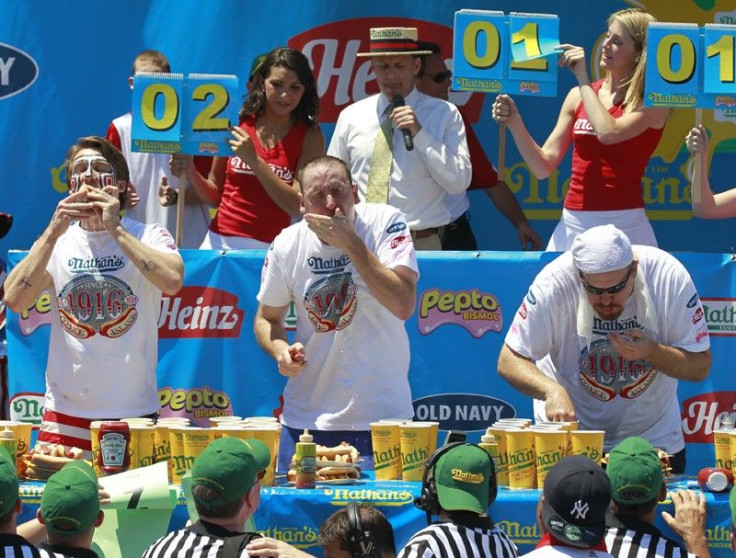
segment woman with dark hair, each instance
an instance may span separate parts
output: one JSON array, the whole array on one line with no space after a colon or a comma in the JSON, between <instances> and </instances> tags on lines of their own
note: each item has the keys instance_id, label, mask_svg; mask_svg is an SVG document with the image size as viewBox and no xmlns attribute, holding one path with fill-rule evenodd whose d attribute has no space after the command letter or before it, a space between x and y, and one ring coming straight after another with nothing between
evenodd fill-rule
<instances>
[{"instance_id":1,"label":"woman with dark hair","mask_svg":"<svg viewBox=\"0 0 736 558\"><path fill-rule=\"evenodd\" d=\"M306 162L324 153L324 138L318 126L319 100L315 80L306 57L298 51L287 47L280 47L269 52L256 70L252 87L239 114L239 126L231 128L233 157L215 157L208 178L203 177L194 166L191 156L179 155L172 156L171 171L178 176L185 174L203 198L219 209L200 248L221 250L267 248L273 238L299 214L297 173Z\"/></svg>"}]
</instances>

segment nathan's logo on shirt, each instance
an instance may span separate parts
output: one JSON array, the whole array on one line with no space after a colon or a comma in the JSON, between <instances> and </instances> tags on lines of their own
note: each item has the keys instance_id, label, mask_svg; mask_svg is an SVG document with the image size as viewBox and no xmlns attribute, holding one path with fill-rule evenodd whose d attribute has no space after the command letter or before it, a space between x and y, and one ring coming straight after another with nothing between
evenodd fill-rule
<instances>
[{"instance_id":1,"label":"nathan's logo on shirt","mask_svg":"<svg viewBox=\"0 0 736 558\"><path fill-rule=\"evenodd\" d=\"M312 284L304 295L303 303L309 318L316 332L321 333L335 330L339 331L345 328L350 324L357 309L358 301L356 294L358 289L352 279L352 274L348 272L341 272L321 279Z\"/></svg>"},{"instance_id":2,"label":"nathan's logo on shirt","mask_svg":"<svg viewBox=\"0 0 736 558\"><path fill-rule=\"evenodd\" d=\"M313 70L320 99L320 123L335 123L341 109L355 102L378 92L378 86L369 58L356 57L357 52L369 52L369 29L380 23L378 19L371 17L335 21L306 30L288 40L288 46L297 49L307 57ZM438 44L449 61L453 48L453 28L432 22L409 18L393 18L382 23L393 26L416 27L420 37L429 37ZM467 107L466 113L472 122L478 122L481 113L483 99L480 93L454 92L450 96L451 103Z\"/></svg>"},{"instance_id":3,"label":"nathan's logo on shirt","mask_svg":"<svg viewBox=\"0 0 736 558\"><path fill-rule=\"evenodd\" d=\"M442 325L449 324L460 325L470 332L473 337L480 338L490 330L500 332L503 326L503 317L498 299L493 295L476 289L457 291L441 291L437 289L429 289L420 294L418 325L421 334L427 335Z\"/></svg>"},{"instance_id":4,"label":"nathan's logo on shirt","mask_svg":"<svg viewBox=\"0 0 736 558\"><path fill-rule=\"evenodd\" d=\"M596 340L582 350L579 360L580 382L583 388L594 397L605 402L612 400L618 395L626 399L635 399L644 393L652 384L657 377L658 371L645 360L629 361L620 356L614 349L608 339L604 338Z\"/></svg>"},{"instance_id":5,"label":"nathan's logo on shirt","mask_svg":"<svg viewBox=\"0 0 736 558\"><path fill-rule=\"evenodd\" d=\"M137 303L139 298L123 280L113 276L84 274L76 277L66 284L58 296L58 308L61 325L69 334L80 339L90 338L98 334L110 338L117 338L122 336L134 326L138 316Z\"/></svg>"},{"instance_id":6,"label":"nathan's logo on shirt","mask_svg":"<svg viewBox=\"0 0 736 558\"><path fill-rule=\"evenodd\" d=\"M600 335L605 335L611 332L624 332L630 329L637 329L644 330L643 326L640 325L635 317L625 320L620 321L616 320L612 321L604 320L598 317L594 317L593 322L592 333Z\"/></svg>"},{"instance_id":7,"label":"nathan's logo on shirt","mask_svg":"<svg viewBox=\"0 0 736 558\"><path fill-rule=\"evenodd\" d=\"M408 235L399 235L392 239L390 245L391 249L395 249L403 244L410 242L412 236Z\"/></svg>"},{"instance_id":8,"label":"nathan's logo on shirt","mask_svg":"<svg viewBox=\"0 0 736 558\"><path fill-rule=\"evenodd\" d=\"M698 307L700 308L697 308L692 317L692 323L695 324L697 323L703 318L704 314L702 307Z\"/></svg>"},{"instance_id":9,"label":"nathan's logo on shirt","mask_svg":"<svg viewBox=\"0 0 736 558\"><path fill-rule=\"evenodd\" d=\"M682 402L682 426L685 442L690 443L713 443L713 433L721 424L724 418L730 417L732 421L736 418L736 391L717 391L713 392L703 393L687 399Z\"/></svg>"},{"instance_id":10,"label":"nathan's logo on shirt","mask_svg":"<svg viewBox=\"0 0 736 558\"><path fill-rule=\"evenodd\" d=\"M159 338L239 338L245 312L238 306L239 302L238 296L227 291L215 288L200 286L184 286L175 296L163 296L161 300L161 308L158 323Z\"/></svg>"},{"instance_id":11,"label":"nathan's logo on shirt","mask_svg":"<svg viewBox=\"0 0 736 558\"><path fill-rule=\"evenodd\" d=\"M574 124L573 130L573 134L584 135L597 135L592 125L589 120L582 118L578 118Z\"/></svg>"},{"instance_id":12,"label":"nathan's logo on shirt","mask_svg":"<svg viewBox=\"0 0 736 558\"><path fill-rule=\"evenodd\" d=\"M31 86L38 77L39 71L36 61L28 54L16 48L6 44L0 44L0 99L2 99L13 96L23 91Z\"/></svg>"},{"instance_id":13,"label":"nathan's logo on shirt","mask_svg":"<svg viewBox=\"0 0 736 558\"><path fill-rule=\"evenodd\" d=\"M391 234L399 232L406 229L407 227L406 223L402 222L398 222L391 224L386 230L386 234Z\"/></svg>"},{"instance_id":14,"label":"nathan's logo on shirt","mask_svg":"<svg viewBox=\"0 0 736 558\"><path fill-rule=\"evenodd\" d=\"M269 163L269 168L281 179L288 183L293 183L294 175L291 169L282 166ZM248 174L252 175L253 173L252 169L243 161L238 157L231 157L230 166L233 172L240 174Z\"/></svg>"},{"instance_id":15,"label":"nathan's logo on shirt","mask_svg":"<svg viewBox=\"0 0 736 558\"><path fill-rule=\"evenodd\" d=\"M707 332L713 336L736 336L736 299L732 298L701 298L704 313L707 325Z\"/></svg>"},{"instance_id":16,"label":"nathan's logo on shirt","mask_svg":"<svg viewBox=\"0 0 736 558\"><path fill-rule=\"evenodd\" d=\"M94 272L103 273L115 271L120 269L125 266L125 262L120 256L114 255L104 257L78 258L70 258L67 262L67 267L71 273L90 273Z\"/></svg>"},{"instance_id":17,"label":"nathan's logo on shirt","mask_svg":"<svg viewBox=\"0 0 736 558\"><path fill-rule=\"evenodd\" d=\"M312 257L308 258L307 263L311 271L316 274L331 274L337 272L343 272L347 266L352 262L348 255L343 255L337 258L330 258L326 259L319 257Z\"/></svg>"}]
</instances>

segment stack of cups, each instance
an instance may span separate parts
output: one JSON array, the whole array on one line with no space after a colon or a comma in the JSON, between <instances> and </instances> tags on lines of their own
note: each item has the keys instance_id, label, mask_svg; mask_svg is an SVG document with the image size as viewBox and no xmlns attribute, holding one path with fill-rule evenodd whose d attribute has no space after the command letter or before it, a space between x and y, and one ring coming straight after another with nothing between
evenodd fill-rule
<instances>
[{"instance_id":1,"label":"stack of cups","mask_svg":"<svg viewBox=\"0 0 736 558\"><path fill-rule=\"evenodd\" d=\"M269 449L271 453L271 464L267 467L264 478L260 481L263 486L272 486L274 483L280 443L281 425L277 418L268 416L257 416L255 417L247 417L239 424L243 431L243 439L250 439L254 438L263 442Z\"/></svg>"},{"instance_id":2,"label":"stack of cups","mask_svg":"<svg viewBox=\"0 0 736 558\"><path fill-rule=\"evenodd\" d=\"M439 422L426 422L412 421L405 419L382 419L377 422L371 423L371 432L375 474L377 480L389 480L422 481L426 462L436 450L439 427Z\"/></svg>"},{"instance_id":3,"label":"stack of cups","mask_svg":"<svg viewBox=\"0 0 736 558\"><path fill-rule=\"evenodd\" d=\"M22 461L24 456L29 450L33 425L30 423L20 421L0 420L0 430L7 428L13 432L16 444L16 462L20 468L22 466Z\"/></svg>"},{"instance_id":4,"label":"stack of cups","mask_svg":"<svg viewBox=\"0 0 736 558\"><path fill-rule=\"evenodd\" d=\"M129 469L133 469L152 465L155 461L155 444L156 430L153 419L149 418L125 418L120 421L128 423L130 430L130 438L129 451L130 461Z\"/></svg>"},{"instance_id":5,"label":"stack of cups","mask_svg":"<svg viewBox=\"0 0 736 558\"><path fill-rule=\"evenodd\" d=\"M184 417L164 417L158 419L155 425L155 443L154 458L155 462L159 462L166 461L168 465L168 478L171 483L174 478L170 434L169 429L176 426L183 427L189 426L190 422L188 418Z\"/></svg>"},{"instance_id":6,"label":"stack of cups","mask_svg":"<svg viewBox=\"0 0 736 558\"><path fill-rule=\"evenodd\" d=\"M732 449L732 445L736 443L732 441L736 436L736 432L733 428L733 423L728 416L724 418L713 432L713 436L715 455L715 466L733 471L734 465L734 457Z\"/></svg>"},{"instance_id":7,"label":"stack of cups","mask_svg":"<svg viewBox=\"0 0 736 558\"><path fill-rule=\"evenodd\" d=\"M169 437L170 451L171 479L174 484L181 484L181 479L190 468L185 451L184 432L191 428L188 424L183 424L169 423L167 427Z\"/></svg>"},{"instance_id":8,"label":"stack of cups","mask_svg":"<svg viewBox=\"0 0 736 558\"><path fill-rule=\"evenodd\" d=\"M499 486L508 486L514 488L532 488L528 486L530 478L533 485L534 475L534 463L532 459L531 465L523 463L523 442L529 443L533 453L533 436L530 440L526 434L515 435L515 440L512 444L512 448L509 447L509 431L526 430L531 423L531 419L515 418L511 419L500 419L488 428L486 433L495 436L498 446L498 466L496 470L497 482ZM514 469L513 482L511 476L511 461L513 451Z\"/></svg>"},{"instance_id":9,"label":"stack of cups","mask_svg":"<svg viewBox=\"0 0 736 558\"><path fill-rule=\"evenodd\" d=\"M568 432L562 429L562 423L552 423L537 424L529 428L534 434L535 459L536 471L536 486L541 489L544 484L544 480L550 468L556 463L566 456L568 444Z\"/></svg>"},{"instance_id":10,"label":"stack of cups","mask_svg":"<svg viewBox=\"0 0 736 558\"><path fill-rule=\"evenodd\" d=\"M534 432L528 428L522 428L510 428L505 431L508 462L509 488L514 489L529 489L534 488L535 476L535 450L534 443L535 441Z\"/></svg>"},{"instance_id":11,"label":"stack of cups","mask_svg":"<svg viewBox=\"0 0 736 558\"><path fill-rule=\"evenodd\" d=\"M602 461L604 444L605 431L601 430L573 430L569 432L571 447L571 455L585 455L595 462L600 465Z\"/></svg>"},{"instance_id":12,"label":"stack of cups","mask_svg":"<svg viewBox=\"0 0 736 558\"><path fill-rule=\"evenodd\" d=\"M222 423L239 422L243 420L242 417L234 415L222 415L224 416L209 417L210 428L216 428Z\"/></svg>"}]
</instances>

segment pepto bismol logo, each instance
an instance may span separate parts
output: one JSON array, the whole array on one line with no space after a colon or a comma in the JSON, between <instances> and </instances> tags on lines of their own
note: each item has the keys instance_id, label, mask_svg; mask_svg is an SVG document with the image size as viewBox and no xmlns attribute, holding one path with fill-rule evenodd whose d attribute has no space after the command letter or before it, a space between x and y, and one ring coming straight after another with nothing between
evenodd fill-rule
<instances>
[{"instance_id":1,"label":"pepto bismol logo","mask_svg":"<svg viewBox=\"0 0 736 558\"><path fill-rule=\"evenodd\" d=\"M232 415L232 408L231 399L226 392L212 389L207 385L200 388L178 389L170 387L160 387L158 393L161 416L166 417L179 416L189 418L194 425L209 426L209 417L224 416Z\"/></svg>"},{"instance_id":2,"label":"pepto bismol logo","mask_svg":"<svg viewBox=\"0 0 736 558\"><path fill-rule=\"evenodd\" d=\"M713 336L736 336L736 299L732 298L707 298L701 297L701 300L709 334Z\"/></svg>"},{"instance_id":3,"label":"pepto bismol logo","mask_svg":"<svg viewBox=\"0 0 736 558\"><path fill-rule=\"evenodd\" d=\"M19 93L30 87L36 80L39 72L37 63L30 55L10 45L0 43L0 100L10 97Z\"/></svg>"},{"instance_id":4,"label":"pepto bismol logo","mask_svg":"<svg viewBox=\"0 0 736 558\"><path fill-rule=\"evenodd\" d=\"M436 421L440 423L439 428L443 430L451 430L477 431L484 430L494 422L502 418L513 418L516 414L515 409L505 401L487 396L468 393L442 393L419 398L413 401L415 418L420 421Z\"/></svg>"},{"instance_id":5,"label":"pepto bismol logo","mask_svg":"<svg viewBox=\"0 0 736 558\"><path fill-rule=\"evenodd\" d=\"M489 330L500 332L503 326L502 312L498 300L494 295L480 291L476 289L455 291L441 291L437 289L429 289L420 294L420 300L418 318L418 325L420 333L427 335L440 326L446 324L454 324L462 326L475 338L480 338Z\"/></svg>"}]
</instances>

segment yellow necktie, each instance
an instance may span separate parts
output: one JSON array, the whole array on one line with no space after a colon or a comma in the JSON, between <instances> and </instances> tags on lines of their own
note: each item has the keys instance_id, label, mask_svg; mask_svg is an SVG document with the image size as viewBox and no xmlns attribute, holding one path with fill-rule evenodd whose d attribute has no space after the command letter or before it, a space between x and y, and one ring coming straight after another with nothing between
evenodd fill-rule
<instances>
[{"instance_id":1,"label":"yellow necktie","mask_svg":"<svg viewBox=\"0 0 736 558\"><path fill-rule=\"evenodd\" d=\"M370 165L369 173L366 192L366 201L374 203L388 203L389 183L392 161L392 135L391 130L392 122L389 116L391 109L391 105L389 105L384 113L383 121L377 133Z\"/></svg>"}]
</instances>

